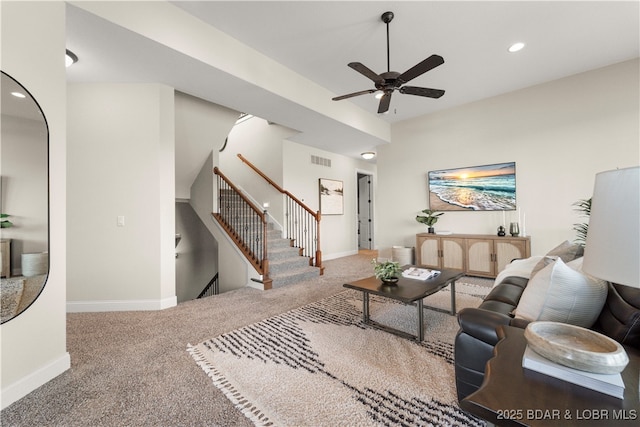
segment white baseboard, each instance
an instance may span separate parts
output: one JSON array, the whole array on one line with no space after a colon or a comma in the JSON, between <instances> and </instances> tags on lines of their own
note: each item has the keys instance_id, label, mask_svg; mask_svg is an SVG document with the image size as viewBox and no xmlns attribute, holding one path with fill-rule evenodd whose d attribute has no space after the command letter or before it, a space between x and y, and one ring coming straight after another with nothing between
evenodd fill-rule
<instances>
[{"instance_id":1,"label":"white baseboard","mask_svg":"<svg viewBox=\"0 0 640 427\"><path fill-rule=\"evenodd\" d=\"M327 254L323 254L322 259L322 261L335 259L358 254L358 250L352 250L354 251L349 251L338 253Z\"/></svg>"},{"instance_id":2,"label":"white baseboard","mask_svg":"<svg viewBox=\"0 0 640 427\"><path fill-rule=\"evenodd\" d=\"M16 382L5 387L1 392L1 409L4 409L64 372L71 368L70 356L67 351L63 356L40 368Z\"/></svg>"},{"instance_id":3,"label":"white baseboard","mask_svg":"<svg viewBox=\"0 0 640 427\"><path fill-rule=\"evenodd\" d=\"M172 307L177 306L177 296L171 297L159 300L115 300L93 301L67 301L66 307L67 313L90 312L104 312L127 311L150 311L161 310Z\"/></svg>"}]
</instances>

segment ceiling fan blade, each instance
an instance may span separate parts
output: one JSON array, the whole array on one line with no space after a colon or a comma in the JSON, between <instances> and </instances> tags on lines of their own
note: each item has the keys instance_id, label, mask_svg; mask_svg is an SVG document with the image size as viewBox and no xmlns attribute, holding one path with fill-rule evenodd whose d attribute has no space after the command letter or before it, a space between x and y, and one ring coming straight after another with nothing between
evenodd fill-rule
<instances>
[{"instance_id":1,"label":"ceiling fan blade","mask_svg":"<svg viewBox=\"0 0 640 427\"><path fill-rule=\"evenodd\" d=\"M415 95L420 96L434 98L439 98L444 95L445 91L444 90L427 88L421 87L407 86L403 86L398 90L403 94Z\"/></svg>"},{"instance_id":2,"label":"ceiling fan blade","mask_svg":"<svg viewBox=\"0 0 640 427\"><path fill-rule=\"evenodd\" d=\"M365 90L348 94L343 95L332 98L333 101L337 101L357 96L366 94L370 94L376 92L376 90L374 89L368 89L370 90Z\"/></svg>"},{"instance_id":3,"label":"ceiling fan blade","mask_svg":"<svg viewBox=\"0 0 640 427\"><path fill-rule=\"evenodd\" d=\"M374 72L364 65L358 62L350 62L348 66L373 81L377 83L384 83L384 79L376 73Z\"/></svg>"},{"instance_id":4,"label":"ceiling fan blade","mask_svg":"<svg viewBox=\"0 0 640 427\"><path fill-rule=\"evenodd\" d=\"M430 70L444 63L444 59L438 55L432 55L408 70L401 74L397 79L403 83L406 83L413 79Z\"/></svg>"},{"instance_id":5,"label":"ceiling fan blade","mask_svg":"<svg viewBox=\"0 0 640 427\"><path fill-rule=\"evenodd\" d=\"M379 114L387 112L389 108L390 104L391 97L392 91L386 91L380 100L378 111Z\"/></svg>"}]
</instances>

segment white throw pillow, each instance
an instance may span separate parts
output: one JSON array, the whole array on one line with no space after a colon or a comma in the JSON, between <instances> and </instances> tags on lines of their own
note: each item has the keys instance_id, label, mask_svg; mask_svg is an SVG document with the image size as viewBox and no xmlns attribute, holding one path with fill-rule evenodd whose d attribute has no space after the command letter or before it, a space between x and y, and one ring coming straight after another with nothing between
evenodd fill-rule
<instances>
[{"instance_id":1,"label":"white throw pillow","mask_svg":"<svg viewBox=\"0 0 640 427\"><path fill-rule=\"evenodd\" d=\"M536 265L543 257L541 256L532 256L532 257L524 259L515 260L508 264L497 276L494 282L494 286L500 284L506 277L513 276L528 278L531 276L531 272Z\"/></svg>"},{"instance_id":2,"label":"white throw pillow","mask_svg":"<svg viewBox=\"0 0 640 427\"><path fill-rule=\"evenodd\" d=\"M570 267L559 258L542 269L530 279L515 310L515 316L529 321L555 321L589 328L594 324L601 311L607 296L607 282L584 274Z\"/></svg>"}]
</instances>

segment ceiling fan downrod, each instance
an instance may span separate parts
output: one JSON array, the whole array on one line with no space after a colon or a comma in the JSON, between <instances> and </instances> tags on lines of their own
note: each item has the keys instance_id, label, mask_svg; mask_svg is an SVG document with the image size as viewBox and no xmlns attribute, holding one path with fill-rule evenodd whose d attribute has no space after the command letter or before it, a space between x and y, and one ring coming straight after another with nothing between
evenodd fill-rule
<instances>
[{"instance_id":1,"label":"ceiling fan downrod","mask_svg":"<svg viewBox=\"0 0 640 427\"><path fill-rule=\"evenodd\" d=\"M386 24L387 46L387 72L390 72L390 46L389 27L389 23L393 20L394 16L393 12L389 11L387 11L381 15L381 20Z\"/></svg>"}]
</instances>

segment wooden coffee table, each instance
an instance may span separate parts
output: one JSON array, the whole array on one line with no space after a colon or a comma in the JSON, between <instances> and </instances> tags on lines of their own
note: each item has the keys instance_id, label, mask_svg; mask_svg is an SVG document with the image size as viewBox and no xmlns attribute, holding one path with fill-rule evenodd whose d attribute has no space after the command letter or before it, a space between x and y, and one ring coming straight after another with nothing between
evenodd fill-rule
<instances>
[{"instance_id":1,"label":"wooden coffee table","mask_svg":"<svg viewBox=\"0 0 640 427\"><path fill-rule=\"evenodd\" d=\"M455 281L465 275L461 270L443 269L439 275L427 280L418 280L401 277L396 285L391 286L383 284L379 278L371 277L344 284L343 287L363 292L363 323L394 334L420 342L424 340L424 323L423 309L427 308L438 311L447 312L452 315L456 315L455 292ZM417 334L415 335L378 323L370 319L369 306L369 294L381 296L402 302L406 304L416 304L418 313L417 328ZM423 302L424 298L444 288L449 285L451 286L451 310L447 311L436 307L425 306ZM404 269L411 267L405 266Z\"/></svg>"}]
</instances>

